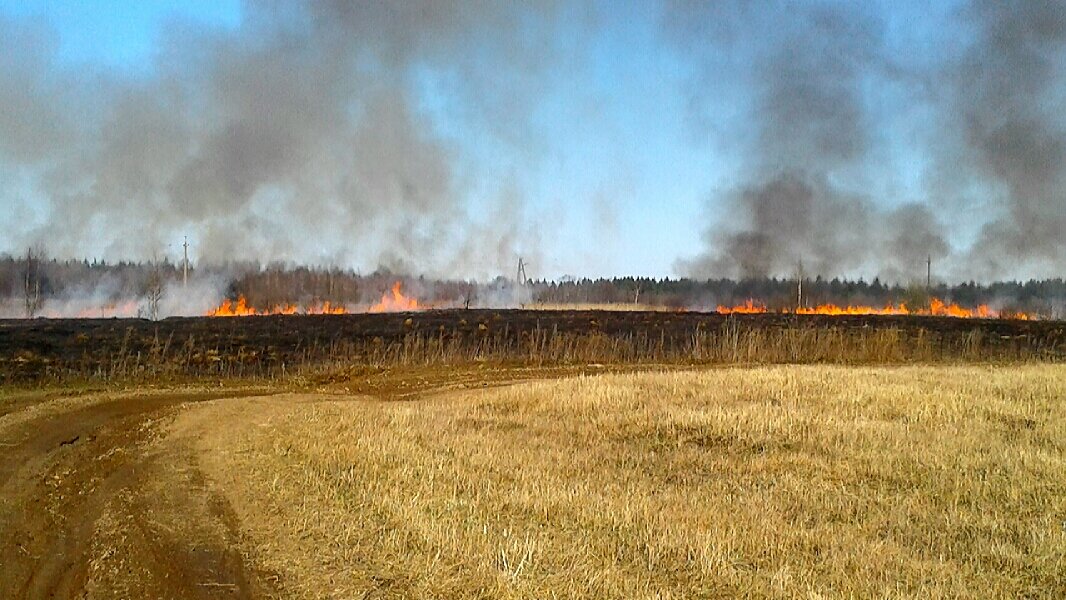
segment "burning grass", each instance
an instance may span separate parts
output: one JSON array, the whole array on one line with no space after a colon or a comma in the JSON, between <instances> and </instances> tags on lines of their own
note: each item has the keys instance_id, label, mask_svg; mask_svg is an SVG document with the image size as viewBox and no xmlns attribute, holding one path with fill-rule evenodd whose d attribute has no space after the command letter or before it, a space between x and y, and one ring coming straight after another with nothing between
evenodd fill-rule
<instances>
[{"instance_id":1,"label":"burning grass","mask_svg":"<svg viewBox=\"0 0 1066 600\"><path fill-rule=\"evenodd\" d=\"M244 296L239 296L235 301L226 299L217 307L208 311L206 316L213 317L235 317L307 314L308 315L333 314L345 314L349 311L343 306L334 306L328 301L310 303L302 306L295 304L276 305L265 309L257 309L249 305Z\"/></svg>"},{"instance_id":2,"label":"burning grass","mask_svg":"<svg viewBox=\"0 0 1066 600\"><path fill-rule=\"evenodd\" d=\"M216 307L207 311L206 316L213 317L236 317L294 315L338 315L356 312L376 313L417 311L425 308L417 299L402 294L402 282L396 281L389 290L382 296L381 300L369 306L356 307L315 300L302 304L290 303L276 305L265 308L257 308L251 305L243 295L239 295L235 300L225 299Z\"/></svg>"},{"instance_id":3,"label":"burning grass","mask_svg":"<svg viewBox=\"0 0 1066 600\"><path fill-rule=\"evenodd\" d=\"M372 313L397 312L407 312L419 310L423 308L416 298L404 295L402 291L402 282L397 281L392 286L390 290L383 295L380 301L370 306L366 311Z\"/></svg>"},{"instance_id":4,"label":"burning grass","mask_svg":"<svg viewBox=\"0 0 1066 600\"><path fill-rule=\"evenodd\" d=\"M786 314L839 316L844 315L910 315L978 319L1000 318L1022 320L1032 320L1033 316L1022 312L1003 310L995 310L984 304L970 308L954 303L945 302L937 298L931 298L927 306L919 308L909 308L906 303L892 304L880 307L857 305L840 306L833 304L823 304L812 307L802 307L789 310L779 311ZM721 314L762 314L774 312L763 303L749 299L744 303L733 306L717 306L716 311Z\"/></svg>"},{"instance_id":5,"label":"burning grass","mask_svg":"<svg viewBox=\"0 0 1066 600\"><path fill-rule=\"evenodd\" d=\"M780 314L839 316L845 315L854 316L874 315L879 316L930 316L975 319L1001 319L1032 320L1033 316L1025 313L1006 310L995 310L984 304L971 308L930 297L926 306L911 308L905 303L891 304L881 307L858 305L839 306L834 304L822 304L817 306L772 310L765 303L751 299L736 306L718 305L714 311L722 315L745 314L763 314L775 312ZM226 299L217 307L207 312L208 317L235 317L310 314L347 314L352 312L381 313L422 311L432 307L402 292L402 281L396 281L377 303L366 306L332 305L328 302L312 301L303 305L291 304L277 305L267 308L256 308L250 305L244 296L239 296L234 300ZM645 312L683 312L676 307L629 303L557 303L533 302L522 307L528 310L563 311L622 311Z\"/></svg>"},{"instance_id":6,"label":"burning grass","mask_svg":"<svg viewBox=\"0 0 1066 600\"><path fill-rule=\"evenodd\" d=\"M247 402L218 402L188 411L174 426L196 430L203 467L237 510L250 559L280 576L286 594L296 597L626 597L1064 597L1066 588L1066 367L1045 365L1014 368L964 367L847 368L831 367L766 367L584 377L475 392L455 392L414 402L394 403L303 396Z\"/></svg>"}]
</instances>

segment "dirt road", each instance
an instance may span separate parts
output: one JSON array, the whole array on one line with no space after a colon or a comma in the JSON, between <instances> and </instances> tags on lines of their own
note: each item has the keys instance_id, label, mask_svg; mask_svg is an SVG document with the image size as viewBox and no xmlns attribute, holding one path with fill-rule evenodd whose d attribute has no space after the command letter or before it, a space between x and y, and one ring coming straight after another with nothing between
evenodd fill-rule
<instances>
[{"instance_id":1,"label":"dirt road","mask_svg":"<svg viewBox=\"0 0 1066 600\"><path fill-rule=\"evenodd\" d=\"M176 415L206 401L228 398L236 402L265 395L266 389L245 388L228 390L140 391L75 395L61 393L0 396L0 598L255 598L281 595L279 579L246 563L238 549L241 531L231 508L198 468L194 431L182 437L167 430ZM355 397L394 401L412 400L437 391L505 385L525 380L618 370L597 365L549 369L501 368L485 365L462 369L386 370L359 380L333 383L324 398Z\"/></svg>"},{"instance_id":2,"label":"dirt road","mask_svg":"<svg viewBox=\"0 0 1066 600\"><path fill-rule=\"evenodd\" d=\"M207 486L183 442L161 438L160 427L187 404L232 395L213 392L177 392L52 399L39 403L25 403L0 418L0 598L144 597L173 598L270 596L271 578L246 568L236 548L236 527L228 508Z\"/></svg>"}]
</instances>

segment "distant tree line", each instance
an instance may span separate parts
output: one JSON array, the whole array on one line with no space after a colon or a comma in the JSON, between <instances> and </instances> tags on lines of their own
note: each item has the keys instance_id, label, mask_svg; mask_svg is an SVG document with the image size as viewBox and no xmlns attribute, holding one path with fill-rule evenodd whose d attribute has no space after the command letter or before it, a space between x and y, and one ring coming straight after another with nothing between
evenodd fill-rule
<instances>
[{"instance_id":1,"label":"distant tree line","mask_svg":"<svg viewBox=\"0 0 1066 600\"><path fill-rule=\"evenodd\" d=\"M712 309L718 305L738 305L752 299L772 309L794 308L801 301L799 280L795 279L766 278L737 280L727 279L692 280L686 279L622 277L607 279L580 279L532 282L537 301L556 303L631 303L697 309ZM885 284L875 277L872 281L814 277L802 281L802 304L811 308L822 304L882 306L904 303L913 308L927 305L931 297L969 307L985 304L996 307L1059 317L1066 316L1066 282L1061 278L1041 280L995 282L988 284L969 282L957 284L934 283L929 289L916 285Z\"/></svg>"},{"instance_id":2,"label":"distant tree line","mask_svg":"<svg viewBox=\"0 0 1066 600\"><path fill-rule=\"evenodd\" d=\"M736 305L752 299L772 309L794 308L801 300L798 280L773 278L735 280L727 279L704 280L632 277L525 281L518 291L513 282L502 278L482 283L409 277L383 270L364 275L349 269L249 263L202 265L189 271L190 281L210 281L218 283L220 299L244 297L250 305L263 308L293 303L361 304L375 301L397 281L403 281L405 292L424 302L455 306L506 305L534 303L630 304L663 306L683 309L712 310L718 305ZM182 284L183 265L169 261L107 263L99 260L61 260L44 258L41 252L31 249L23 256L0 255L0 305L20 308L31 317L52 299L90 295L101 300L144 299L149 307L158 306L159 298ZM928 303L930 296L971 308L981 304L1060 318L1066 317L1066 283L1062 278L1039 280L954 284L936 283L927 290L924 286L887 284L876 278L871 281L815 277L802 281L802 303L808 307L822 304L882 306L904 302L913 308Z\"/></svg>"}]
</instances>

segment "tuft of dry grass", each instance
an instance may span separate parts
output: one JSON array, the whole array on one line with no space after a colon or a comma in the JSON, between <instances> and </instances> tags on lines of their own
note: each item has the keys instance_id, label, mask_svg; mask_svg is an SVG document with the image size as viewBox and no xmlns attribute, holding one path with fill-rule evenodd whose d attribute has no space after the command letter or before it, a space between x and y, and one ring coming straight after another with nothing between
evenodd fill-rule
<instances>
[{"instance_id":1,"label":"tuft of dry grass","mask_svg":"<svg viewBox=\"0 0 1066 600\"><path fill-rule=\"evenodd\" d=\"M299 597L567 598L814 597L1066 597L1066 366L881 368L781 366L581 377L392 403L304 396L246 402L222 401L189 410L174 425L199 430L201 462L239 513L250 559L282 577L286 593Z\"/></svg>"}]
</instances>

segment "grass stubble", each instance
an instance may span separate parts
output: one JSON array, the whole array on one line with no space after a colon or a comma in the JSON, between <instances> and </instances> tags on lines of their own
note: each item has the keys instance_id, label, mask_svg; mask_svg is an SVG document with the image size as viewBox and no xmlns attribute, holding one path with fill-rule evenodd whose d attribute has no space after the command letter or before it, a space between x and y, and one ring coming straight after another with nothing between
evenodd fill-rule
<instances>
[{"instance_id":1,"label":"grass stubble","mask_svg":"<svg viewBox=\"0 0 1066 600\"><path fill-rule=\"evenodd\" d=\"M303 395L201 404L179 415L173 432L194 435L202 467L233 506L241 523L246 557L265 571L278 574L286 594L296 597L578 598L806 597L1066 597L1066 367L1059 365L1014 366L769 366L586 376L473 391L449 391L409 402Z\"/></svg>"}]
</instances>

